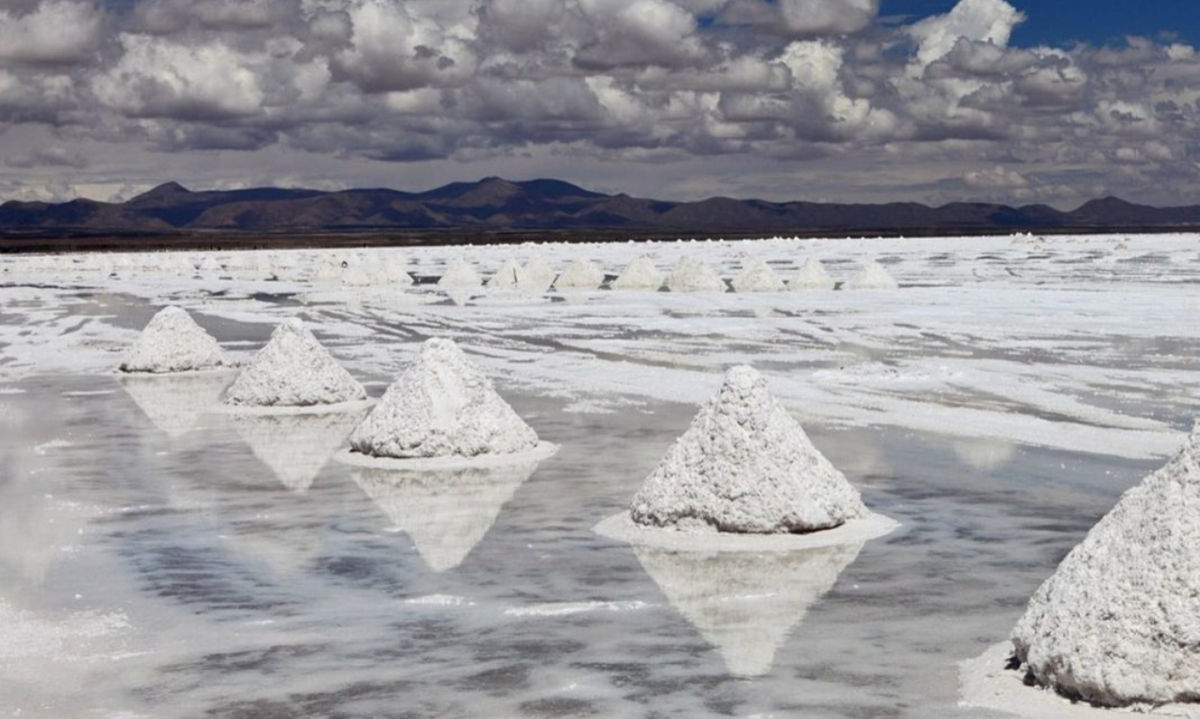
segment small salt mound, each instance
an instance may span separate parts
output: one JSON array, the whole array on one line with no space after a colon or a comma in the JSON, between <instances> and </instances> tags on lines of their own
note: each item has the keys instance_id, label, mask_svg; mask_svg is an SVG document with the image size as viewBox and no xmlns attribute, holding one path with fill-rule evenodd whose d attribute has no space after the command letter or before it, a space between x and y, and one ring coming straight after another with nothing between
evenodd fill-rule
<instances>
[{"instance_id":1,"label":"small salt mound","mask_svg":"<svg viewBox=\"0 0 1200 719\"><path fill-rule=\"evenodd\" d=\"M413 284L413 279L407 271L403 262L397 259L389 258L381 260L373 265L373 269L370 273L372 282L380 285L409 286Z\"/></svg>"},{"instance_id":2,"label":"small salt mound","mask_svg":"<svg viewBox=\"0 0 1200 719\"><path fill-rule=\"evenodd\" d=\"M808 258L788 281L788 287L793 290L832 290L835 286L835 282L824 268L820 261L813 258Z\"/></svg>"},{"instance_id":3,"label":"small salt mound","mask_svg":"<svg viewBox=\"0 0 1200 719\"><path fill-rule=\"evenodd\" d=\"M631 518L637 524L686 530L702 530L738 533L796 533L832 528L868 514L856 489L812 444L802 428L769 392L765 378L749 365L730 369L718 393L703 406L685 433L674 444L631 502Z\"/></svg>"},{"instance_id":4,"label":"small salt mound","mask_svg":"<svg viewBox=\"0 0 1200 719\"><path fill-rule=\"evenodd\" d=\"M557 274L551 265L543 257L535 257L524 265L517 274L517 285L526 290L541 291L550 288L554 282Z\"/></svg>"},{"instance_id":5,"label":"small salt mound","mask_svg":"<svg viewBox=\"0 0 1200 719\"><path fill-rule=\"evenodd\" d=\"M169 305L154 316L131 347L119 368L123 372L163 373L212 369L229 365L229 360L214 338L196 323L184 309Z\"/></svg>"},{"instance_id":6,"label":"small salt mound","mask_svg":"<svg viewBox=\"0 0 1200 719\"><path fill-rule=\"evenodd\" d=\"M341 262L334 257L326 255L320 258L317 262L311 274L311 281L318 283L331 283L339 280L343 271Z\"/></svg>"},{"instance_id":7,"label":"small salt mound","mask_svg":"<svg viewBox=\"0 0 1200 719\"><path fill-rule=\"evenodd\" d=\"M298 318L283 321L274 331L268 343L257 354L226 391L223 401L227 405L256 407L302 407L360 401L367 399L365 390L344 368L340 366Z\"/></svg>"},{"instance_id":8,"label":"small salt mound","mask_svg":"<svg viewBox=\"0 0 1200 719\"><path fill-rule=\"evenodd\" d=\"M733 289L738 292L770 292L781 291L785 289L784 283L775 271L764 261L759 258L748 261L732 282Z\"/></svg>"},{"instance_id":9,"label":"small salt mound","mask_svg":"<svg viewBox=\"0 0 1200 719\"><path fill-rule=\"evenodd\" d=\"M673 292L725 292L727 288L725 283L709 265L687 257L683 257L666 280L666 287Z\"/></svg>"},{"instance_id":10,"label":"small salt mound","mask_svg":"<svg viewBox=\"0 0 1200 719\"><path fill-rule=\"evenodd\" d=\"M342 271L341 278L342 285L346 287L366 287L372 285L372 278L361 266L353 265Z\"/></svg>"},{"instance_id":11,"label":"small salt mound","mask_svg":"<svg viewBox=\"0 0 1200 719\"><path fill-rule=\"evenodd\" d=\"M613 289L642 289L657 290L662 287L664 280L663 274L657 269L654 259L648 255L643 255L630 262L622 272L609 286Z\"/></svg>"},{"instance_id":12,"label":"small salt mound","mask_svg":"<svg viewBox=\"0 0 1200 719\"><path fill-rule=\"evenodd\" d=\"M436 284L441 287L478 287L481 283L481 279L478 274L470 265L460 258L455 258L448 263L443 274Z\"/></svg>"},{"instance_id":13,"label":"small salt mound","mask_svg":"<svg viewBox=\"0 0 1200 719\"><path fill-rule=\"evenodd\" d=\"M896 289L900 286L884 267L875 262L871 262L866 265L857 273L843 284L842 289L855 290L886 289Z\"/></svg>"},{"instance_id":14,"label":"small salt mound","mask_svg":"<svg viewBox=\"0 0 1200 719\"><path fill-rule=\"evenodd\" d=\"M1124 494L1115 506L1064 559L1052 576L1037 590L1012 634L1016 657L1038 684L1101 706L1124 706L1133 703L1196 702L1200 694L1200 562L1200 422L1175 457Z\"/></svg>"},{"instance_id":15,"label":"small salt mound","mask_svg":"<svg viewBox=\"0 0 1200 719\"><path fill-rule=\"evenodd\" d=\"M515 286L518 281L518 276L521 270L518 262L511 258L504 261L502 264L488 280L487 285L490 288L509 288Z\"/></svg>"},{"instance_id":16,"label":"small salt mound","mask_svg":"<svg viewBox=\"0 0 1200 719\"><path fill-rule=\"evenodd\" d=\"M575 259L563 273L558 276L554 283L555 289L582 289L591 290L599 288L605 278L604 272L593 262L582 259Z\"/></svg>"},{"instance_id":17,"label":"small salt mound","mask_svg":"<svg viewBox=\"0 0 1200 719\"><path fill-rule=\"evenodd\" d=\"M477 370L452 340L436 338L424 342L417 358L388 389L378 405L350 436L352 450L369 456L403 459L439 457L468 457L506 455L533 450L538 446L538 436L496 392L487 377Z\"/></svg>"},{"instance_id":18,"label":"small salt mound","mask_svg":"<svg viewBox=\"0 0 1200 719\"><path fill-rule=\"evenodd\" d=\"M213 255L206 255L201 261L198 272L204 279L213 279L225 273L224 269L218 261Z\"/></svg>"}]
</instances>

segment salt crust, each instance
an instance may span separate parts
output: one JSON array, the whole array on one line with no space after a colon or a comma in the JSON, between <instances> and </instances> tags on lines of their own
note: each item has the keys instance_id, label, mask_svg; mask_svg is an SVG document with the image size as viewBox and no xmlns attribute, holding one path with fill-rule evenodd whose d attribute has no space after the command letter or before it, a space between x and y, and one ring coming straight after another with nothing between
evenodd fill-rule
<instances>
[{"instance_id":1,"label":"salt crust","mask_svg":"<svg viewBox=\"0 0 1200 719\"><path fill-rule=\"evenodd\" d=\"M644 525L689 530L740 533L796 533L831 528L867 514L858 492L809 440L802 427L769 392L764 376L745 364L728 370L719 391L702 406L685 433L675 442L632 500L630 513L634 521Z\"/></svg>"},{"instance_id":2,"label":"salt crust","mask_svg":"<svg viewBox=\"0 0 1200 719\"><path fill-rule=\"evenodd\" d=\"M688 257L683 257L666 280L666 287L673 292L725 292L727 288L725 283L713 269L705 263Z\"/></svg>"},{"instance_id":3,"label":"salt crust","mask_svg":"<svg viewBox=\"0 0 1200 719\"><path fill-rule=\"evenodd\" d=\"M836 283L824 268L820 261L810 257L802 264L798 270L787 282L789 289L798 290L832 290Z\"/></svg>"},{"instance_id":4,"label":"salt crust","mask_svg":"<svg viewBox=\"0 0 1200 719\"><path fill-rule=\"evenodd\" d=\"M842 285L842 289L855 290L882 289L897 289L899 285L886 269L876 262L870 262Z\"/></svg>"},{"instance_id":5,"label":"salt crust","mask_svg":"<svg viewBox=\"0 0 1200 719\"><path fill-rule=\"evenodd\" d=\"M555 289L582 289L591 290L599 288L605 279L605 274L595 263L582 259L575 259L555 281L554 285Z\"/></svg>"},{"instance_id":6,"label":"salt crust","mask_svg":"<svg viewBox=\"0 0 1200 719\"><path fill-rule=\"evenodd\" d=\"M515 453L471 456L441 456L400 459L396 458L371 456L349 449L340 450L333 455L334 460L347 465L372 469L407 471L450 471L464 469L503 468L511 465L532 462L539 462L552 456L558 451L559 446L553 443L541 441L531 449Z\"/></svg>"},{"instance_id":7,"label":"salt crust","mask_svg":"<svg viewBox=\"0 0 1200 719\"><path fill-rule=\"evenodd\" d=\"M339 405L346 403L360 403L367 399L365 390L328 352L299 319L291 318L283 322L274 330L268 343L260 350L227 390L221 402L229 406L259 408L265 407L294 409L303 407Z\"/></svg>"},{"instance_id":8,"label":"salt crust","mask_svg":"<svg viewBox=\"0 0 1200 719\"><path fill-rule=\"evenodd\" d=\"M748 261L732 281L732 287L737 292L773 292L785 290L785 284L776 272L765 261L756 258Z\"/></svg>"},{"instance_id":9,"label":"salt crust","mask_svg":"<svg viewBox=\"0 0 1200 719\"><path fill-rule=\"evenodd\" d=\"M1098 705L1121 706L1133 703L1163 703L1200 700L1200 550L1200 426L1198 422L1181 449L1164 465L1127 492L1063 560L1052 576L1036 591L1012 635L1015 656L1039 684Z\"/></svg>"},{"instance_id":10,"label":"salt crust","mask_svg":"<svg viewBox=\"0 0 1200 719\"><path fill-rule=\"evenodd\" d=\"M351 434L349 442L354 451L373 457L387 457L399 460L450 456L465 458L523 453L538 447L538 436L498 394L487 377L475 367L452 340L434 337L423 344L418 356L387 390L377 407Z\"/></svg>"},{"instance_id":11,"label":"salt crust","mask_svg":"<svg viewBox=\"0 0 1200 719\"><path fill-rule=\"evenodd\" d=\"M645 254L632 260L615 280L609 285L613 289L640 289L657 290L661 288L664 282L664 276L657 268L653 257Z\"/></svg>"},{"instance_id":12,"label":"salt crust","mask_svg":"<svg viewBox=\"0 0 1200 719\"><path fill-rule=\"evenodd\" d=\"M1158 717L1174 719L1200 719L1200 705L1175 703L1161 705L1137 704L1119 708L1099 707L1082 702L1072 702L1051 690L1037 686L1028 686L1024 683L1025 669L1007 669L1013 646L1008 642L1001 642L992 646L979 657L959 663L960 706L984 709L1028 719L1117 719L1121 717Z\"/></svg>"},{"instance_id":13,"label":"salt crust","mask_svg":"<svg viewBox=\"0 0 1200 719\"><path fill-rule=\"evenodd\" d=\"M119 368L122 372L155 374L217 369L230 366L230 361L215 339L196 323L185 310L175 306L168 306L156 313L130 348Z\"/></svg>"},{"instance_id":14,"label":"salt crust","mask_svg":"<svg viewBox=\"0 0 1200 719\"><path fill-rule=\"evenodd\" d=\"M861 543L887 535L900 527L900 523L884 515L868 511L865 515L848 521L835 528L804 533L750 534L710 531L692 531L646 526L635 523L626 511L608 517L594 526L593 531L604 537L634 545L672 551L721 552L774 552L812 549L837 545Z\"/></svg>"},{"instance_id":15,"label":"salt crust","mask_svg":"<svg viewBox=\"0 0 1200 719\"><path fill-rule=\"evenodd\" d=\"M477 287L481 285L481 278L473 268L461 258L455 258L448 263L444 272L437 282L438 287Z\"/></svg>"}]
</instances>

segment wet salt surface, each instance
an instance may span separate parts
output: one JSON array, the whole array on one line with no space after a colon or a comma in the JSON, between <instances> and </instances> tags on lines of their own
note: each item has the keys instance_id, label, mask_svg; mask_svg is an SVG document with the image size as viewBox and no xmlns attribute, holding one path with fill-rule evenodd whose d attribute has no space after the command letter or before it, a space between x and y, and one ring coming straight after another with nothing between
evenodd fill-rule
<instances>
[{"instance_id":1,"label":"wet salt surface","mask_svg":"<svg viewBox=\"0 0 1200 719\"><path fill-rule=\"evenodd\" d=\"M264 464L228 417L207 414L187 433L173 437L155 426L130 395L67 395L85 387L119 389L115 377L39 376L16 383L25 392L3 398L21 418L0 444L0 629L26 640L0 656L0 693L27 716L111 716L122 711L144 716L539 716L618 715L987 716L958 708L956 664L1004 637L1033 589L1124 489L1154 463L948 439L896 430L810 428L814 443L860 487L869 506L904 522L897 532L862 547L824 597L806 605L780 600L780 574L822 558L763 558L734 568L665 552L653 557L591 533L592 525L621 508L691 417L691 406L657 402L600 415L566 413L559 401L517 395L512 403L541 435L563 447L494 507L472 484L455 486L479 500L485 531L460 513L437 532L424 527L419 547L355 481L353 468L327 463L307 488L300 488L278 463ZM439 545L479 536L458 566L436 570ZM727 611L693 604L731 576L738 588ZM60 641L28 639L39 634L67 633ZM40 456L32 447L62 440ZM423 501L445 502L435 489Z\"/></svg>"}]
</instances>

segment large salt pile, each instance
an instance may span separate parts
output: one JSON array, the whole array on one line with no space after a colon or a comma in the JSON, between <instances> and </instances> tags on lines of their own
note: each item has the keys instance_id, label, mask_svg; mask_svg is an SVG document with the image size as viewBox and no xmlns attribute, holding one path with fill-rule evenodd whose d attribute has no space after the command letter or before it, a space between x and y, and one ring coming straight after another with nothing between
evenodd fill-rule
<instances>
[{"instance_id":1,"label":"large salt pile","mask_svg":"<svg viewBox=\"0 0 1200 719\"><path fill-rule=\"evenodd\" d=\"M488 279L487 286L490 288L510 288L517 284L520 271L520 264L514 259L510 258L505 260L492 276Z\"/></svg>"},{"instance_id":2,"label":"large salt pile","mask_svg":"<svg viewBox=\"0 0 1200 719\"><path fill-rule=\"evenodd\" d=\"M436 284L441 287L477 287L481 284L481 280L477 272L466 262L461 258L455 258L447 264L445 271Z\"/></svg>"},{"instance_id":3,"label":"large salt pile","mask_svg":"<svg viewBox=\"0 0 1200 719\"><path fill-rule=\"evenodd\" d=\"M555 280L557 274L551 265L541 256L536 256L521 267L517 275L517 285L524 289L534 291L542 291L551 287Z\"/></svg>"},{"instance_id":4,"label":"large salt pile","mask_svg":"<svg viewBox=\"0 0 1200 719\"><path fill-rule=\"evenodd\" d=\"M732 281L733 289L737 292L766 292L781 291L785 289L784 283L775 271L765 261L756 258L748 261Z\"/></svg>"},{"instance_id":5,"label":"large salt pile","mask_svg":"<svg viewBox=\"0 0 1200 719\"><path fill-rule=\"evenodd\" d=\"M498 459L544 450L536 434L497 393L488 378L475 368L454 341L435 337L424 342L417 358L388 389L378 405L350 436L351 451L367 457L406 460L427 458Z\"/></svg>"},{"instance_id":6,"label":"large salt pile","mask_svg":"<svg viewBox=\"0 0 1200 719\"><path fill-rule=\"evenodd\" d=\"M886 269L876 262L870 262L843 284L842 289L857 290L884 289L897 289L899 285Z\"/></svg>"},{"instance_id":7,"label":"large salt pile","mask_svg":"<svg viewBox=\"0 0 1200 719\"><path fill-rule=\"evenodd\" d=\"M1200 702L1200 422L1175 457L1124 494L1116 505L1063 560L1054 574L1037 590L1011 636L1016 658L1032 680L1063 695L1103 706Z\"/></svg>"},{"instance_id":8,"label":"large salt pile","mask_svg":"<svg viewBox=\"0 0 1200 719\"><path fill-rule=\"evenodd\" d=\"M670 449L631 502L631 518L636 524L690 531L698 530L740 533L799 533L831 528L868 514L856 489L812 444L802 428L769 392L765 378L750 366L739 366L729 370L718 393L703 406L687 430Z\"/></svg>"},{"instance_id":9,"label":"large salt pile","mask_svg":"<svg viewBox=\"0 0 1200 719\"><path fill-rule=\"evenodd\" d=\"M169 306L156 313L131 347L119 368L122 372L163 373L217 369L231 364L216 340L195 322L185 310L175 306Z\"/></svg>"},{"instance_id":10,"label":"large salt pile","mask_svg":"<svg viewBox=\"0 0 1200 719\"><path fill-rule=\"evenodd\" d=\"M595 263L582 259L576 259L569 265L565 271L558 276L554 283L555 289L585 289L590 290L599 288L605 279L605 274Z\"/></svg>"},{"instance_id":11,"label":"large salt pile","mask_svg":"<svg viewBox=\"0 0 1200 719\"><path fill-rule=\"evenodd\" d=\"M287 319L275 329L269 341L238 376L226 392L222 402L228 405L253 408L258 407L298 408L362 401L366 399L365 390L328 352L298 318Z\"/></svg>"},{"instance_id":12,"label":"large salt pile","mask_svg":"<svg viewBox=\"0 0 1200 719\"><path fill-rule=\"evenodd\" d=\"M836 283L824 268L820 261L810 257L804 262L793 276L787 282L789 288L795 290L832 290Z\"/></svg>"},{"instance_id":13,"label":"large salt pile","mask_svg":"<svg viewBox=\"0 0 1200 719\"><path fill-rule=\"evenodd\" d=\"M664 276L657 268L653 257L645 254L632 260L615 280L609 285L613 289L641 289L658 290L663 286Z\"/></svg>"},{"instance_id":14,"label":"large salt pile","mask_svg":"<svg viewBox=\"0 0 1200 719\"><path fill-rule=\"evenodd\" d=\"M709 265L685 256L679 262L666 280L666 287L673 292L725 292L727 288L725 283Z\"/></svg>"}]
</instances>

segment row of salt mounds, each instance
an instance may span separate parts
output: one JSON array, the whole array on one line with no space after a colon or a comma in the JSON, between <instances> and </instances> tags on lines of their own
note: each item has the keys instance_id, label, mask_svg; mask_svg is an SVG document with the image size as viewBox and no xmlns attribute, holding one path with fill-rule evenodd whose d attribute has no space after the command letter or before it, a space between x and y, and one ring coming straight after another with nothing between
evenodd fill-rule
<instances>
[{"instance_id":1,"label":"row of salt mounds","mask_svg":"<svg viewBox=\"0 0 1200 719\"><path fill-rule=\"evenodd\" d=\"M605 274L602 269L593 262L582 259L575 259L557 278L554 283L555 289L576 289L591 290L599 288L605 280Z\"/></svg>"},{"instance_id":2,"label":"row of salt mounds","mask_svg":"<svg viewBox=\"0 0 1200 719\"><path fill-rule=\"evenodd\" d=\"M679 262L666 280L666 287L673 292L725 292L727 288L724 280L706 263L685 256Z\"/></svg>"},{"instance_id":3,"label":"row of salt mounds","mask_svg":"<svg viewBox=\"0 0 1200 719\"><path fill-rule=\"evenodd\" d=\"M226 391L222 400L224 404L237 408L308 408L366 401L366 391L328 352L298 318L284 321L274 330L268 342L242 371Z\"/></svg>"},{"instance_id":4,"label":"row of salt mounds","mask_svg":"<svg viewBox=\"0 0 1200 719\"><path fill-rule=\"evenodd\" d=\"M1117 707L1140 703L1200 702L1200 427L1197 423L1183 447L1170 461L1124 494L1115 506L1064 559L1052 576L1037 590L1011 636L1016 658L1032 680L1063 695L1102 706Z\"/></svg>"},{"instance_id":5,"label":"row of salt mounds","mask_svg":"<svg viewBox=\"0 0 1200 719\"><path fill-rule=\"evenodd\" d=\"M230 360L212 335L199 326L184 309L175 306L168 306L156 313L132 345L119 368L124 373L168 373L209 370L231 366Z\"/></svg>"},{"instance_id":6,"label":"row of salt mounds","mask_svg":"<svg viewBox=\"0 0 1200 719\"><path fill-rule=\"evenodd\" d=\"M387 390L377 406L350 436L350 461L369 459L410 461L408 466L415 466L412 460L444 459L459 460L507 460L552 451L552 446L540 443L537 435L498 394L487 377L472 365L454 341L434 337L424 343L417 358Z\"/></svg>"},{"instance_id":7,"label":"row of salt mounds","mask_svg":"<svg viewBox=\"0 0 1200 719\"><path fill-rule=\"evenodd\" d=\"M785 284L776 272L763 259L755 258L746 262L741 270L734 278L731 283L733 288L736 292L776 292L785 290Z\"/></svg>"},{"instance_id":8,"label":"row of salt mounds","mask_svg":"<svg viewBox=\"0 0 1200 719\"><path fill-rule=\"evenodd\" d=\"M876 262L870 262L842 285L842 289L851 290L886 289L897 289L900 285L883 266Z\"/></svg>"},{"instance_id":9,"label":"row of salt mounds","mask_svg":"<svg viewBox=\"0 0 1200 719\"><path fill-rule=\"evenodd\" d=\"M819 261L811 257L806 259L797 272L788 280L788 288L795 290L833 290L836 283Z\"/></svg>"}]
</instances>

